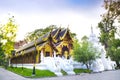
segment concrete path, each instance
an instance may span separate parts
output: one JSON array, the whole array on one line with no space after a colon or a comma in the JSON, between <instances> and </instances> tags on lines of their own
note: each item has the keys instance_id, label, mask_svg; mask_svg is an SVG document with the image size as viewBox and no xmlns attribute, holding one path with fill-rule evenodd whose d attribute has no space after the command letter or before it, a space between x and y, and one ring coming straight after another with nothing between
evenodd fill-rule
<instances>
[{"instance_id":1,"label":"concrete path","mask_svg":"<svg viewBox=\"0 0 120 80\"><path fill-rule=\"evenodd\" d=\"M0 80L120 80L120 70L111 71L107 71L99 73L95 73L87 74L83 73L79 75L64 76L58 77L43 78L34 79L26 78L23 77L13 73L2 68L0 68Z\"/></svg>"},{"instance_id":2,"label":"concrete path","mask_svg":"<svg viewBox=\"0 0 120 80\"><path fill-rule=\"evenodd\" d=\"M120 70L116 70L114 71L107 71L99 73L95 73L87 74L83 73L79 75L68 76L60 77L44 78L38 79L32 79L35 80L120 80Z\"/></svg>"},{"instance_id":3,"label":"concrete path","mask_svg":"<svg viewBox=\"0 0 120 80\"><path fill-rule=\"evenodd\" d=\"M16 74L6 70L4 68L0 68L0 80L30 80L30 79L25 78Z\"/></svg>"}]
</instances>

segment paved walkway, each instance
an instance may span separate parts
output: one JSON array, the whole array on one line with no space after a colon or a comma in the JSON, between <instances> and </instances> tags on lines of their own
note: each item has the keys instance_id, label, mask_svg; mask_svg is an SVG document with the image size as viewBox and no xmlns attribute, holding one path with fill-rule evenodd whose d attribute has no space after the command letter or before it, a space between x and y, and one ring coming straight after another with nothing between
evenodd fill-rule
<instances>
[{"instance_id":1,"label":"paved walkway","mask_svg":"<svg viewBox=\"0 0 120 80\"><path fill-rule=\"evenodd\" d=\"M116 70L114 71L106 71L101 73L97 73L85 74L85 73L78 75L71 76L57 77L48 78L36 79L32 79L35 80L120 80L120 70Z\"/></svg>"},{"instance_id":2,"label":"paved walkway","mask_svg":"<svg viewBox=\"0 0 120 80\"><path fill-rule=\"evenodd\" d=\"M2 68L0 68L0 80L120 80L120 70L110 71L106 71L101 73L97 73L87 74L83 73L79 75L64 76L58 77L45 78L41 78L35 79L25 78L16 74L13 73Z\"/></svg>"},{"instance_id":3,"label":"paved walkway","mask_svg":"<svg viewBox=\"0 0 120 80\"><path fill-rule=\"evenodd\" d=\"M29 80L31 79L27 79L23 77L11 72L4 69L5 68L0 68L0 80Z\"/></svg>"}]
</instances>

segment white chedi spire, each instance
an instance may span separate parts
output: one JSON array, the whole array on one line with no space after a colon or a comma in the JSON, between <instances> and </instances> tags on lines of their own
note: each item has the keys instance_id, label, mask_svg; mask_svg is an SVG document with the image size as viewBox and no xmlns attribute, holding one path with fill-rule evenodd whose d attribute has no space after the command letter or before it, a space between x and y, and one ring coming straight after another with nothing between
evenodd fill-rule
<instances>
[{"instance_id":1,"label":"white chedi spire","mask_svg":"<svg viewBox=\"0 0 120 80\"><path fill-rule=\"evenodd\" d=\"M98 72L102 70L110 70L114 69L116 67L114 65L116 64L108 58L106 58L106 52L104 48L104 45L103 47L99 41L98 37L94 34L93 28L91 25L91 33L89 37L89 41L94 44L93 45L101 54L101 56L99 57L102 57L95 60L95 64L93 64L97 66L95 68L93 65L93 71L96 71L94 72L98 71ZM100 67L103 66L102 68ZM99 60L100 60L100 61L99 62ZM105 69L103 69L103 68L104 68Z\"/></svg>"},{"instance_id":2,"label":"white chedi spire","mask_svg":"<svg viewBox=\"0 0 120 80\"><path fill-rule=\"evenodd\" d=\"M98 43L99 41L99 40L94 33L93 28L91 25L91 33L89 37L89 41L93 43L96 43L94 42Z\"/></svg>"}]
</instances>

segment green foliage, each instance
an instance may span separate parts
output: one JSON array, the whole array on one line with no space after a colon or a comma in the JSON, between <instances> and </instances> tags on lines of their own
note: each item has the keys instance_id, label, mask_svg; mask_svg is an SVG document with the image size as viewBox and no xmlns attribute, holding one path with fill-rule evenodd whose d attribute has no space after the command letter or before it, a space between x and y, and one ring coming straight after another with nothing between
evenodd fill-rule
<instances>
[{"instance_id":1,"label":"green foliage","mask_svg":"<svg viewBox=\"0 0 120 80\"><path fill-rule=\"evenodd\" d=\"M51 77L56 76L54 73L47 70L40 70L36 69L36 73L35 76L32 76L32 69L25 68L24 67L22 71L22 68L19 68L9 67L8 70L20 75L26 77L38 78L39 77Z\"/></svg>"},{"instance_id":2,"label":"green foliage","mask_svg":"<svg viewBox=\"0 0 120 80\"><path fill-rule=\"evenodd\" d=\"M111 43L109 49L108 50L108 54L113 61L116 61L118 69L119 67L120 69L120 63L119 65L120 59L120 39L114 39Z\"/></svg>"},{"instance_id":3,"label":"green foliage","mask_svg":"<svg viewBox=\"0 0 120 80\"><path fill-rule=\"evenodd\" d=\"M99 22L98 27L100 30L100 35L99 39L100 37L100 41L105 47L105 49L107 53L107 56L110 56L112 60L116 60L114 61L118 62L120 58L116 58L120 55L119 53L118 55L119 51L118 47L115 46L118 46L118 42L117 41L119 40L115 39L115 34L117 33L118 35L120 30L117 30L120 28L116 26L114 26L115 22L119 19L117 18L120 18L120 1L110 0L108 0L104 2L104 8L106 9L106 13L102 15L102 19L100 23Z\"/></svg>"},{"instance_id":4,"label":"green foliage","mask_svg":"<svg viewBox=\"0 0 120 80\"><path fill-rule=\"evenodd\" d=\"M2 26L0 30L0 34L2 35L2 43L3 43L2 47L5 52L6 55L9 56L11 55L11 50L15 49L14 48L14 44L16 36L17 29L17 25L15 25L14 20L14 16L11 17L13 18L9 18L7 23L3 25Z\"/></svg>"},{"instance_id":5,"label":"green foliage","mask_svg":"<svg viewBox=\"0 0 120 80\"><path fill-rule=\"evenodd\" d=\"M118 28L115 26L112 25L115 23L115 20L118 20L116 19L120 17L120 2L118 1L114 1L112 0L108 1L110 0L104 2L105 7L104 5L104 9L105 8L107 12L106 13L102 15L102 19L100 23L99 22L98 27L100 30L100 42L105 46L106 52L108 47L109 47L109 43L111 39L112 40L114 37L115 39L115 33L116 33Z\"/></svg>"},{"instance_id":6,"label":"green foliage","mask_svg":"<svg viewBox=\"0 0 120 80\"><path fill-rule=\"evenodd\" d=\"M74 71L76 74L85 73L91 73L92 71L88 69L74 69Z\"/></svg>"},{"instance_id":7,"label":"green foliage","mask_svg":"<svg viewBox=\"0 0 120 80\"><path fill-rule=\"evenodd\" d=\"M75 60L79 62L83 62L81 63L86 64L87 68L89 68L88 64L89 65L90 65L92 61L96 59L98 56L99 58L99 54L96 53L99 53L96 48L95 49L91 43L86 40L88 39L84 37L83 36L82 41L80 44L77 40L74 42L74 55L73 55Z\"/></svg>"},{"instance_id":8,"label":"green foliage","mask_svg":"<svg viewBox=\"0 0 120 80\"><path fill-rule=\"evenodd\" d=\"M2 36L1 34L0 36L0 66L3 66L5 61L5 56L3 48L2 50L2 45L1 41L3 37Z\"/></svg>"},{"instance_id":9,"label":"green foliage","mask_svg":"<svg viewBox=\"0 0 120 80\"><path fill-rule=\"evenodd\" d=\"M104 45L106 50L107 50L107 49L109 45L109 40L110 40L115 37L115 33L117 29L117 27L113 26L114 23L116 19L120 17L120 12L119 14L120 10L120 6L119 8L120 4L119 5L120 2L119 1L115 1L111 0L112 1L105 1L104 5L106 6L104 6L107 12L106 13L102 15L102 20L98 25L99 30L100 28L100 42Z\"/></svg>"},{"instance_id":10,"label":"green foliage","mask_svg":"<svg viewBox=\"0 0 120 80\"><path fill-rule=\"evenodd\" d=\"M0 44L0 66L4 64L5 59L5 55L3 49L1 47L1 42Z\"/></svg>"}]
</instances>

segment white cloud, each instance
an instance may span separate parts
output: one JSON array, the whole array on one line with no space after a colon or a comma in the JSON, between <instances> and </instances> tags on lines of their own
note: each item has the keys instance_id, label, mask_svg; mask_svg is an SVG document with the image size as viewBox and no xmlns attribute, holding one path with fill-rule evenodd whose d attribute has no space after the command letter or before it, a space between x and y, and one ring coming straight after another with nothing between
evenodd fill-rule
<instances>
[{"instance_id":1,"label":"white cloud","mask_svg":"<svg viewBox=\"0 0 120 80\"><path fill-rule=\"evenodd\" d=\"M59 5L64 3L64 5L63 6L59 6L56 8L54 7L58 5L57 1L56 3L57 4L52 7L55 9L50 9L50 10L46 8L45 9L49 10L47 11L41 10L41 9L36 12L32 9L31 8L31 12L26 12L28 11L21 13L23 12L11 11L10 10L11 15L14 15L16 20L16 24L17 23L19 27L18 28L17 39L15 40L19 40L23 39L26 33L34 30L38 28L41 28L46 27L52 24L57 25L59 27L61 24L63 28L64 27L67 27L69 24L69 27L71 31L76 33L78 38L80 39L81 37L85 35L89 36L91 27L91 25L94 27L96 35L97 33L98 35L98 30L96 28L97 24L100 20L100 14L104 11L101 7L101 2L100 4L100 5L99 5L94 8L88 10L76 9L72 8L72 10L69 6L67 7L66 3L65 3L61 1L63 3L59 3ZM2 19L4 18L7 19L6 16L7 15L9 14L4 14L4 16L2 15L3 18L1 18L0 21L4 20ZM51 7L53 3L52 0L51 1L50 3L49 1L49 6ZM45 4L40 3L43 5ZM63 7L66 6L65 8ZM52 10L54 11L49 11ZM46 7L48 7L47 5Z\"/></svg>"},{"instance_id":2,"label":"white cloud","mask_svg":"<svg viewBox=\"0 0 120 80\"><path fill-rule=\"evenodd\" d=\"M41 28L46 27L52 24L59 26L62 25L62 27L67 27L69 24L69 27L71 31L76 33L78 36L80 38L85 35L89 35L90 34L91 24L94 27L96 27L98 22L98 20L95 15L95 17L92 17L92 19L85 16L85 15L74 12L62 12L64 13L51 14L43 15L45 14L29 15L26 16L22 15L22 16L20 15L18 19L16 16L16 19L20 25L19 26L19 30L17 39L20 39L21 37L23 38L26 32L31 31L32 31L37 28Z\"/></svg>"}]
</instances>

